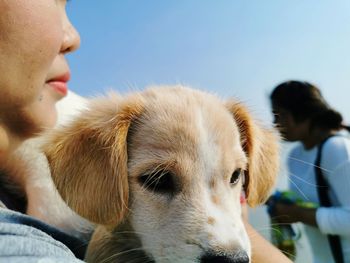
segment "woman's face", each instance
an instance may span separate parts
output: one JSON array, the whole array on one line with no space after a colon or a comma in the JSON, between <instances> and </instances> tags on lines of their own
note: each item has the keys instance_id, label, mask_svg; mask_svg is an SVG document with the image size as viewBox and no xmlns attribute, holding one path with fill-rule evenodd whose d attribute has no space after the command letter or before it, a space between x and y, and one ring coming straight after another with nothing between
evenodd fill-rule
<instances>
[{"instance_id":1,"label":"woman's face","mask_svg":"<svg viewBox=\"0 0 350 263\"><path fill-rule=\"evenodd\" d=\"M293 116L292 113L285 109L277 106L273 106L272 113L273 111L274 119L274 123L278 129L284 139L291 142L296 141L301 141L307 137L309 133L309 122L308 120L297 122Z\"/></svg>"},{"instance_id":2,"label":"woman's face","mask_svg":"<svg viewBox=\"0 0 350 263\"><path fill-rule=\"evenodd\" d=\"M65 10L66 0L0 0L0 8L1 12L0 19L0 127L20 138L28 138L55 124L56 118L55 104L67 94L67 85L70 75L68 64L64 57L67 53L75 50L80 45L80 37L68 19Z\"/></svg>"}]
</instances>

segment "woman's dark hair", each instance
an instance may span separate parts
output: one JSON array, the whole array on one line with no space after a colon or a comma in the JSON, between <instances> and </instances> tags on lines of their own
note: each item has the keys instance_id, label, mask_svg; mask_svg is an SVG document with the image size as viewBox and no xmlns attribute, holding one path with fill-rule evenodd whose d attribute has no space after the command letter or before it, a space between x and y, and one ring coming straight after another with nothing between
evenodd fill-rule
<instances>
[{"instance_id":1,"label":"woman's dark hair","mask_svg":"<svg viewBox=\"0 0 350 263\"><path fill-rule=\"evenodd\" d=\"M350 131L350 127L343 125L343 116L338 112L330 107L323 97L320 90L315 86L307 82L297 81L294 80L281 83L271 92L270 98L273 108L279 107L284 109L291 113L296 122L300 122L310 118L312 127L316 127L325 128L330 130L334 129L338 130L343 128Z\"/></svg>"}]
</instances>

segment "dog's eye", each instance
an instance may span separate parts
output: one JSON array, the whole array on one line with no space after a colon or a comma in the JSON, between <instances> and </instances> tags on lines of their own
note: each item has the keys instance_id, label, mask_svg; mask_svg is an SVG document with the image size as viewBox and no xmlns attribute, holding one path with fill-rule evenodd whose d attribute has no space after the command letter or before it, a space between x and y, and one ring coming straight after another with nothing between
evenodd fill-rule
<instances>
[{"instance_id":1,"label":"dog's eye","mask_svg":"<svg viewBox=\"0 0 350 263\"><path fill-rule=\"evenodd\" d=\"M143 175L139 177L139 181L142 186L148 190L158 193L165 194L173 194L176 192L176 188L173 177L172 173L168 171L162 170L154 173L146 174Z\"/></svg>"},{"instance_id":2,"label":"dog's eye","mask_svg":"<svg viewBox=\"0 0 350 263\"><path fill-rule=\"evenodd\" d=\"M236 169L233 173L230 180L230 184L234 185L238 183L243 173L242 169Z\"/></svg>"}]
</instances>

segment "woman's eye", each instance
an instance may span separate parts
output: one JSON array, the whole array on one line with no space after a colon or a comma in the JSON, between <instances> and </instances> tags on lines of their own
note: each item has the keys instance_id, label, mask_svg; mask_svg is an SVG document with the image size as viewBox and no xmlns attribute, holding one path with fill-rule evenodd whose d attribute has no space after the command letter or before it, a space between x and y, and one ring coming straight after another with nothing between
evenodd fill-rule
<instances>
[{"instance_id":1,"label":"woman's eye","mask_svg":"<svg viewBox=\"0 0 350 263\"><path fill-rule=\"evenodd\" d=\"M168 171L159 171L152 173L147 173L139 177L139 181L140 185L149 191L152 191L156 193L163 194L169 194L173 195L177 192L177 188L174 181L174 177L172 173Z\"/></svg>"},{"instance_id":2,"label":"woman's eye","mask_svg":"<svg viewBox=\"0 0 350 263\"><path fill-rule=\"evenodd\" d=\"M242 169L236 169L233 173L230 180L230 184L234 185L238 183L243 172Z\"/></svg>"}]
</instances>

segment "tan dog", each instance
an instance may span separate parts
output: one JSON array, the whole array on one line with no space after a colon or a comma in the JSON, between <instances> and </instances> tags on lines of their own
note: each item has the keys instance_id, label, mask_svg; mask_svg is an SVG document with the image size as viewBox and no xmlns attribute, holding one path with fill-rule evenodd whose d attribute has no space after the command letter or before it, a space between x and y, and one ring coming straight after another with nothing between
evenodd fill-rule
<instances>
[{"instance_id":1,"label":"tan dog","mask_svg":"<svg viewBox=\"0 0 350 263\"><path fill-rule=\"evenodd\" d=\"M70 125L55 132L45 150L48 157L54 182L63 198L77 213L91 221L100 225L91 242L87 257L88 262L218 262L250 262L250 244L241 218L240 195L244 186L249 204L253 206L263 202L269 194L277 172L278 152L275 133L257 125L239 102L223 103L213 95L183 87L159 87L125 97L112 96L92 101L88 110L84 112Z\"/></svg>"}]
</instances>

